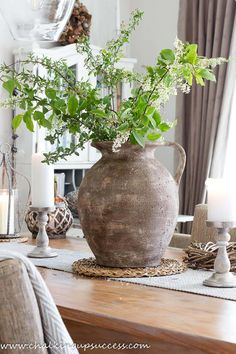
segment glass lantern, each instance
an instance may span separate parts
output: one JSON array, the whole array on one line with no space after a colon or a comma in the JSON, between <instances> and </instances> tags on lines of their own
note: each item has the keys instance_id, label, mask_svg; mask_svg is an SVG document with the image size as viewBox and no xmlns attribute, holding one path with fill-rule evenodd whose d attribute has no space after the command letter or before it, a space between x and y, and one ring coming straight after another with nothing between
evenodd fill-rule
<instances>
[{"instance_id":1,"label":"glass lantern","mask_svg":"<svg viewBox=\"0 0 236 354\"><path fill-rule=\"evenodd\" d=\"M0 11L5 19L15 40L36 41L34 42L43 41L57 41L67 22L73 10L75 0L5 0L0 2Z\"/></svg>"},{"instance_id":2,"label":"glass lantern","mask_svg":"<svg viewBox=\"0 0 236 354\"><path fill-rule=\"evenodd\" d=\"M21 215L19 206L18 201L18 191L16 187L16 175L21 176L26 181L28 189L27 203L23 209L21 205L21 211L25 208L25 212L29 203L31 189L29 180L24 176L16 171L13 167L11 163L11 148L9 144L4 144L0 146L0 169L1 173L0 194L0 239L6 239L17 238L21 236L20 234L21 228L23 224L24 219L24 215L20 216Z\"/></svg>"}]
</instances>

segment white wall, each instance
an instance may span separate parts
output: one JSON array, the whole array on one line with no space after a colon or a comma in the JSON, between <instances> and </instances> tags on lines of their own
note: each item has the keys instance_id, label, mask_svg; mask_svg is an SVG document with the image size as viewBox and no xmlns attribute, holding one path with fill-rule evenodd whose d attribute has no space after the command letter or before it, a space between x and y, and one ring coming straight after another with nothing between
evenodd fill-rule
<instances>
[{"instance_id":1,"label":"white wall","mask_svg":"<svg viewBox=\"0 0 236 354\"><path fill-rule=\"evenodd\" d=\"M117 0L82 0L82 3L87 6L88 11L92 14L91 37L91 43L98 46L103 47L106 42L111 39L116 35L116 14Z\"/></svg>"},{"instance_id":2,"label":"white wall","mask_svg":"<svg viewBox=\"0 0 236 354\"><path fill-rule=\"evenodd\" d=\"M178 16L179 0L121 0L121 17L125 22L129 18L130 12L137 8L144 11L144 16L139 26L133 34L128 52L131 57L137 58L138 62L136 69L141 72L143 72L146 65L154 65L158 53L164 48L172 48L177 34L177 24ZM173 173L174 168L174 152L166 148L161 148L160 153L157 151L158 156L163 164ZM171 121L175 119L175 98L172 98L166 108L163 116L168 120ZM172 130L166 134L166 140L175 141L175 134L174 130Z\"/></svg>"},{"instance_id":3,"label":"white wall","mask_svg":"<svg viewBox=\"0 0 236 354\"><path fill-rule=\"evenodd\" d=\"M0 39L0 61L1 65L4 62L8 63L12 63L13 59L13 54L12 56L13 49L16 44L12 37L4 20L0 13L0 34L1 32ZM11 119L12 115L10 110L0 108L0 144L3 142L10 142L11 140ZM5 94L4 90L0 88L0 100Z\"/></svg>"}]
</instances>

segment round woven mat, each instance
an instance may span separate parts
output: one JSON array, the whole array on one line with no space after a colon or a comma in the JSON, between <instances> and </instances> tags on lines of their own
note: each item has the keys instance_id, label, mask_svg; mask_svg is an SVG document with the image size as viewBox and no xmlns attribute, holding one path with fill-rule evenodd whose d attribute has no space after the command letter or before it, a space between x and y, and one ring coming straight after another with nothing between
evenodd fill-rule
<instances>
[{"instance_id":1,"label":"round woven mat","mask_svg":"<svg viewBox=\"0 0 236 354\"><path fill-rule=\"evenodd\" d=\"M73 273L80 275L91 277L109 277L116 278L149 277L160 276L171 275L184 272L187 268L185 264L176 260L172 259L162 259L160 265L155 267L133 268L122 268L104 267L96 264L95 258L85 258L74 262L72 266Z\"/></svg>"},{"instance_id":2,"label":"round woven mat","mask_svg":"<svg viewBox=\"0 0 236 354\"><path fill-rule=\"evenodd\" d=\"M13 237L11 238L0 238L0 243L3 242L12 242L21 243L26 242L28 241L28 237Z\"/></svg>"}]
</instances>

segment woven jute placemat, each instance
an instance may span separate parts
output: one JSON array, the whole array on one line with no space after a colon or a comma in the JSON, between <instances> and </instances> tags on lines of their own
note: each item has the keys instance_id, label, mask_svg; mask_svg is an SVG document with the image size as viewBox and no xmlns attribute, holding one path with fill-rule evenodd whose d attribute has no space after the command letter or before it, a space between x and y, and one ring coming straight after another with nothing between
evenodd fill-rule
<instances>
[{"instance_id":1,"label":"woven jute placemat","mask_svg":"<svg viewBox=\"0 0 236 354\"><path fill-rule=\"evenodd\" d=\"M7 243L12 242L19 243L23 243L28 241L28 237L25 237L21 236L23 237L18 237L4 238L0 238L0 243L5 243L3 242Z\"/></svg>"},{"instance_id":2,"label":"woven jute placemat","mask_svg":"<svg viewBox=\"0 0 236 354\"><path fill-rule=\"evenodd\" d=\"M133 268L122 268L104 267L96 264L95 258L84 258L73 263L72 268L73 273L89 277L95 277L118 278L133 278L161 276L172 275L184 272L188 267L183 263L173 259L162 259L160 265L155 267Z\"/></svg>"}]
</instances>

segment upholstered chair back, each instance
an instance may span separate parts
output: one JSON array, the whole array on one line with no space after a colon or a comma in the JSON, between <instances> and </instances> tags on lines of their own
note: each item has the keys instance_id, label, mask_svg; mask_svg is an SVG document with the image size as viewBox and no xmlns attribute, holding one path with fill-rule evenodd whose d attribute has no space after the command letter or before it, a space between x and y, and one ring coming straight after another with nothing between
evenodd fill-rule
<instances>
[{"instance_id":1,"label":"upholstered chair back","mask_svg":"<svg viewBox=\"0 0 236 354\"><path fill-rule=\"evenodd\" d=\"M217 232L215 228L207 227L206 223L207 217L207 204L200 204L195 206L194 218L192 226L191 237L191 242L201 242L206 243L210 241L214 242L215 240L214 238ZM236 240L236 229L231 229L229 233L230 233L231 237L230 241L235 242Z\"/></svg>"},{"instance_id":2,"label":"upholstered chair back","mask_svg":"<svg viewBox=\"0 0 236 354\"><path fill-rule=\"evenodd\" d=\"M216 229L207 227L206 223L207 219L207 205L205 204L199 204L195 206L194 215L194 219L192 224L191 237L191 242L201 242L205 243L210 241L214 241L214 236L216 233Z\"/></svg>"},{"instance_id":3,"label":"upholstered chair back","mask_svg":"<svg viewBox=\"0 0 236 354\"><path fill-rule=\"evenodd\" d=\"M199 204L195 206L194 217L192 224L191 234L186 234L176 233L174 234L170 244L171 247L185 248L192 242L199 242L206 243L210 241L215 242L214 237L216 233L216 229L207 227L206 223L207 217L207 204ZM231 230L230 229L231 240L229 241L236 242L236 228Z\"/></svg>"},{"instance_id":4,"label":"upholstered chair back","mask_svg":"<svg viewBox=\"0 0 236 354\"><path fill-rule=\"evenodd\" d=\"M16 259L12 259L8 260L0 261L0 344L29 344L33 343L44 344L44 338L42 324L37 302L25 265L20 261ZM48 350L44 348L32 348L25 348L13 350L9 348L2 351L7 354L13 353L22 354L44 354L48 353Z\"/></svg>"}]
</instances>

